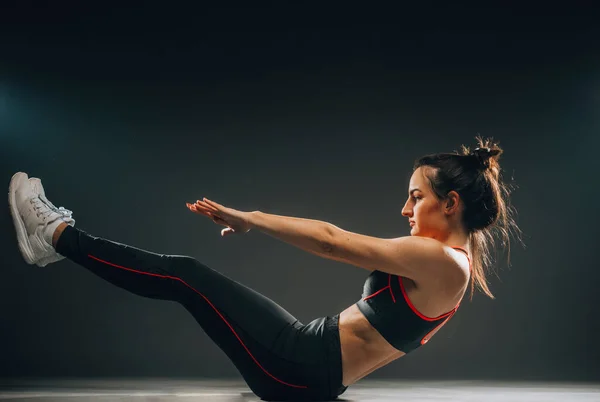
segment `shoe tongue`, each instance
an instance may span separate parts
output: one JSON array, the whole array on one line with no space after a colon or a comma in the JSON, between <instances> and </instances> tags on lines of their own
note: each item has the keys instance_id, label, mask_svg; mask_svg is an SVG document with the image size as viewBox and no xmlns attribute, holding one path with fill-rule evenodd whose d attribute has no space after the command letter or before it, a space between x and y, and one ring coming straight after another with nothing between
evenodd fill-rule
<instances>
[{"instance_id":1,"label":"shoe tongue","mask_svg":"<svg viewBox=\"0 0 600 402\"><path fill-rule=\"evenodd\" d=\"M44 204L50 211L56 213L56 217L50 220L49 223L51 223L59 219L64 221L69 224L74 223L74 219L72 217L72 211L69 210L63 207L62 206L58 208L51 203L51 202L41 195L39 195L35 198L40 202Z\"/></svg>"},{"instance_id":2,"label":"shoe tongue","mask_svg":"<svg viewBox=\"0 0 600 402\"><path fill-rule=\"evenodd\" d=\"M39 197L38 195L39 200L45 205L52 210L55 211L58 209L46 199L40 195Z\"/></svg>"}]
</instances>

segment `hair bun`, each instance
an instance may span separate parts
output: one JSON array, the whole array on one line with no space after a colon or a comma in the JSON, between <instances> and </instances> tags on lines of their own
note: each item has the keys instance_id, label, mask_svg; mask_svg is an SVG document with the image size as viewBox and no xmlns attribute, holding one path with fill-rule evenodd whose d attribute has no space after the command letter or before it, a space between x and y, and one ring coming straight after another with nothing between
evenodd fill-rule
<instances>
[{"instance_id":1,"label":"hair bun","mask_svg":"<svg viewBox=\"0 0 600 402\"><path fill-rule=\"evenodd\" d=\"M476 158L479 163L480 167L484 169L490 168L490 159L502 153L501 149L494 149L487 147L477 147L469 154Z\"/></svg>"}]
</instances>

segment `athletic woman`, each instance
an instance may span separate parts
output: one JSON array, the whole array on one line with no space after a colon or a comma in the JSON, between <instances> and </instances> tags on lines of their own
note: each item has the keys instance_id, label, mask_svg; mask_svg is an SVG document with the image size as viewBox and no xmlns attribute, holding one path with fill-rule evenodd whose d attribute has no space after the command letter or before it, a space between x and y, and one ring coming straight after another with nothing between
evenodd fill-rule
<instances>
[{"instance_id":1,"label":"athletic woman","mask_svg":"<svg viewBox=\"0 0 600 402\"><path fill-rule=\"evenodd\" d=\"M186 205L191 212L204 216L223 226L221 236L240 235L255 229L321 257L361 267L371 272L365 283L362 298L339 314L318 318L305 325L269 298L231 279L188 256L158 254L91 235L75 228L71 210L54 206L47 198L40 180L19 171L12 178L9 188L9 202L20 250L27 263L42 266L67 258L116 286L143 297L177 302L189 311L206 333L231 360L252 391L263 400L333 400L353 384L377 369L422 346L455 314L467 290L472 294L476 287L492 298L486 279L495 233L506 243L515 227L508 204L509 190L501 181L498 159L503 150L489 140L478 139L478 147L472 151L465 147L459 152L428 155L417 160L408 188L408 197L402 211L411 226L410 236L386 239L348 232L327 222L268 214L260 211L244 212L227 207L205 198ZM364 206L365 212L378 207L374 200Z\"/></svg>"}]
</instances>

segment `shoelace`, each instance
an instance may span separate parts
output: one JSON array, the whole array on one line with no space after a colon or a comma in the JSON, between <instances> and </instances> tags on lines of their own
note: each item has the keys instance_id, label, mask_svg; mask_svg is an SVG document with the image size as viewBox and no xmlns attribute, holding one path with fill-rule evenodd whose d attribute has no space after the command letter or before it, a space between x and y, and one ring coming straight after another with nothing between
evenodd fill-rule
<instances>
[{"instance_id":1,"label":"shoelace","mask_svg":"<svg viewBox=\"0 0 600 402\"><path fill-rule=\"evenodd\" d=\"M62 207L57 208L52 206L45 202L41 198L36 196L30 199L35 211L37 216L40 217L46 218L53 213L57 213L64 217L71 218L73 212L69 210Z\"/></svg>"},{"instance_id":2,"label":"shoelace","mask_svg":"<svg viewBox=\"0 0 600 402\"><path fill-rule=\"evenodd\" d=\"M40 194L39 196L40 200L50 208L56 212L66 217L71 218L72 216L72 211L69 210L61 206L61 207L56 208L48 199L43 196L45 195Z\"/></svg>"}]
</instances>

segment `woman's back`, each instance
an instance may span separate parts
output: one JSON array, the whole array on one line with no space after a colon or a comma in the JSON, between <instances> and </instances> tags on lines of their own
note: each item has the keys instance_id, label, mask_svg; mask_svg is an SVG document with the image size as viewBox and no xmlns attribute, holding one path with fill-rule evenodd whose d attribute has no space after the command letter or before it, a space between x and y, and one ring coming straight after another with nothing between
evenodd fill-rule
<instances>
[{"instance_id":1,"label":"woman's back","mask_svg":"<svg viewBox=\"0 0 600 402\"><path fill-rule=\"evenodd\" d=\"M344 310L340 315L339 325L342 354L343 384L348 386L379 368L415 349L418 345L426 343L445 323L454 313L468 286L468 279L460 283L455 283L449 290L447 281L443 283L433 278L429 281L417 284L410 279L374 271L369 277L365 286L365 291L373 293L364 296L360 301ZM456 266L447 269L462 269L468 272L470 263L464 252L457 251L455 257ZM373 292L369 283L374 276L379 278L380 285L386 285L383 279L388 278L388 284ZM382 334L387 334L387 339Z\"/></svg>"}]
</instances>

